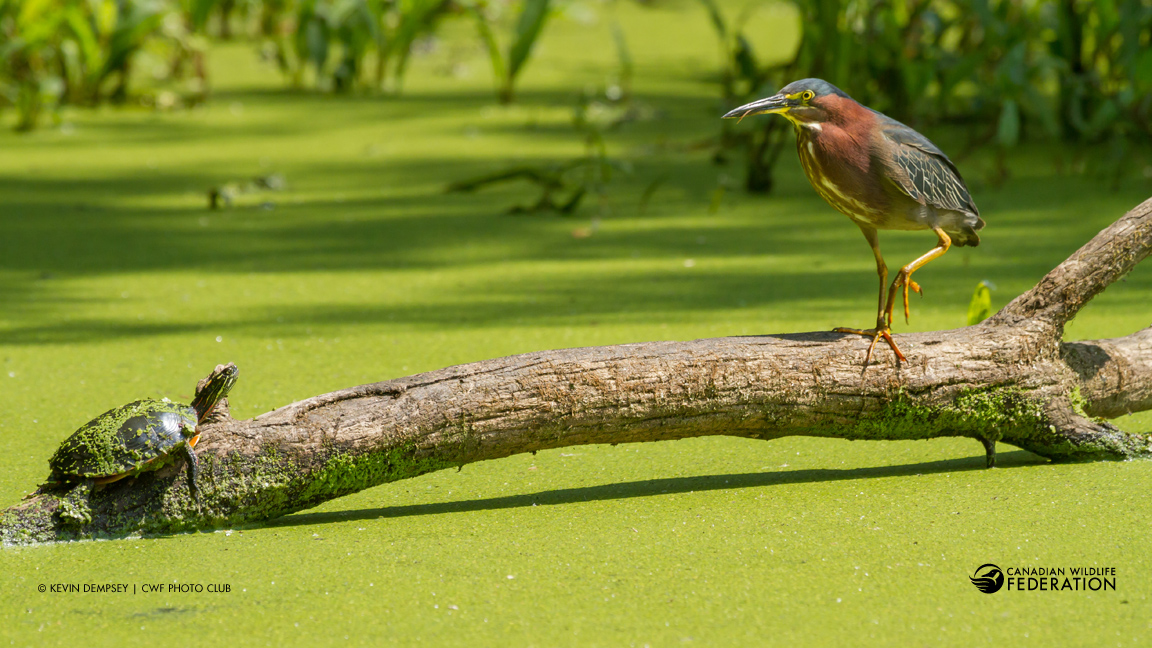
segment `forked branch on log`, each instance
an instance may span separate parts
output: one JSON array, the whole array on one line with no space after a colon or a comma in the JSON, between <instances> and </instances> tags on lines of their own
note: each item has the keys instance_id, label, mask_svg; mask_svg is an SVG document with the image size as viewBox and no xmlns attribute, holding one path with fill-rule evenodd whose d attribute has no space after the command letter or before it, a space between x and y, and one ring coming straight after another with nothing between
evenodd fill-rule
<instances>
[{"instance_id":1,"label":"forked branch on log","mask_svg":"<svg viewBox=\"0 0 1152 648\"><path fill-rule=\"evenodd\" d=\"M991 461L997 440L1055 460L1123 459L1152 456L1152 437L1125 433L1100 419L1152 408L1152 327L1118 339L1062 343L1063 327L1094 296L1128 272L1152 250L1152 202L1148 200L1108 227L1024 294L982 324L956 330L897 336L910 361L899 365L885 352L862 374L865 347L858 336L826 332L634 344L548 351L483 361L321 395L245 421L228 420L205 427L199 446L201 507L192 502L179 465L95 490L88 502L92 521L80 526L61 511L62 492L43 489L0 514L0 539L7 543L165 532L252 523L290 513L375 485L449 467L521 453L582 444L644 442L719 434L768 440L793 435L882 440L967 436L985 443Z\"/></svg>"}]
</instances>

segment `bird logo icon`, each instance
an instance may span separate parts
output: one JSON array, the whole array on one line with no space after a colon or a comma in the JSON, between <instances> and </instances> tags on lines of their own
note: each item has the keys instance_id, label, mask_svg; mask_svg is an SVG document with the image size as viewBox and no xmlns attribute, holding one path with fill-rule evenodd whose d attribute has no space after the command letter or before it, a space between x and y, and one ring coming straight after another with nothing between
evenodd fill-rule
<instances>
[{"instance_id":1,"label":"bird logo icon","mask_svg":"<svg viewBox=\"0 0 1152 648\"><path fill-rule=\"evenodd\" d=\"M1004 583L1004 576L1000 568L994 564L984 564L978 568L970 579L974 586L982 592L987 594L991 594L1000 590Z\"/></svg>"}]
</instances>

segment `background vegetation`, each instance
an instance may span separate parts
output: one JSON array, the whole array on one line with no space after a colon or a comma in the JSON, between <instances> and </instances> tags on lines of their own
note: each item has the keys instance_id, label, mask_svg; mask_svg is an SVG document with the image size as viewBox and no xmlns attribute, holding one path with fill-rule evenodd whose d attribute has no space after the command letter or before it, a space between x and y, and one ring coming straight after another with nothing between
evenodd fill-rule
<instances>
[{"instance_id":1,"label":"background vegetation","mask_svg":"<svg viewBox=\"0 0 1152 648\"><path fill-rule=\"evenodd\" d=\"M771 93L792 79L815 76L852 89L856 99L915 126L943 122L969 123L969 146L992 142L1001 151L1000 180L1006 175L1002 152L1032 134L1079 146L1101 172L1117 178L1132 164L1131 153L1152 138L1152 1L1139 0L787 0L750 2L728 18L714 0L700 0L721 44L720 93L730 107ZM502 104L513 101L516 81L556 9L549 0L506 2L467 0L3 0L0 4L0 102L18 110L17 129L35 128L43 113L68 104L85 105L126 100L137 59L152 57L153 80L177 81L193 70L196 83L186 86L185 98L198 102L206 91L201 35L231 38L238 34L257 39L295 87L304 86L306 77L320 90L348 92L358 88L400 92L413 48L432 42L441 26L452 19L471 21L491 61L497 97ZM718 156L734 145L747 150L746 189L767 192L772 187L772 170L788 135L782 123L774 119L755 131L724 124ZM769 60L757 53L745 29L749 17L787 1L794 9L801 36L795 52L781 60ZM507 44L501 44L501 25L507 25Z\"/></svg>"},{"instance_id":2,"label":"background vegetation","mask_svg":"<svg viewBox=\"0 0 1152 648\"><path fill-rule=\"evenodd\" d=\"M782 128L769 197L745 194L748 139L779 119L746 120L725 139L718 116L743 96L771 92L804 47L807 4L717 2L728 36L719 40L711 11L697 0L659 3L554 3L513 83L510 105L474 11L483 11L504 66L519 38L523 6L443 7L431 30L417 29L399 77L400 49L392 50L380 78L375 40L338 84L335 73L347 59L332 4L316 3L313 33L332 36L322 66L296 52L300 5L231 4L195 14L186 5L147 5L164 17L132 22L128 4L7 3L2 51L35 51L11 35L20 12L71 6L109 35L130 24L149 25L148 36L80 98L68 67L71 27L45 32L29 77L5 71L0 164L0 503L11 505L47 475L47 459L61 440L100 411L145 396L188 400L195 382L219 362L236 361L242 371L231 406L243 418L322 392L480 359L549 348L860 326L874 318L874 261L858 231L811 191ZM973 440L872 444L801 438L762 443L723 438L637 446L581 447L471 466L372 489L261 527L176 536L0 550L0 636L16 645L122 645L135 641L247 644L344 642L435 645L860 645L1020 643L1136 644L1152 633L1147 531L1152 473L1145 462L1059 466L1001 446L1001 469L983 470L983 448ZM1118 103L1115 124L1128 124L1126 175L1106 170L1112 135L1051 134L1021 98L1016 145L999 143L1004 101L976 101L984 83L965 84L967 101L937 100L937 81L897 103L881 76L856 71L840 82L849 92L914 122L956 159L988 224L980 248L955 249L923 270L909 330L944 330L967 323L974 287L989 280L991 309L1002 306L1152 190L1142 126ZM967 579L984 562L1018 566L1116 566L1120 588L1110 593L980 594ZM1068 328L1069 339L1123 336L1149 324L1152 270L1144 266L1096 300ZM49 582L222 583L229 594L51 595L36 588ZM927 251L925 233L883 233L882 246L893 267ZM731 94L723 86L737 33L755 55L762 91L733 71ZM552 185L517 179L450 193L447 188L520 169L552 173ZM896 4L828 4L855 34L859 15L885 16ZM13 132L26 119L18 104L30 78L41 103L34 130ZM1104 94L1084 94L1085 116L1124 92L1107 83ZM529 209L553 185L551 201L562 209L581 188L584 198L569 211ZM931 3L916 20L960 20L944 3ZM1055 11L1056 4L990 4L997 11ZM1148 432L1147 414L1118 421L1126 430ZM1048 102L1062 101L1058 85L1033 85ZM858 47L843 55L849 66L874 57ZM395 39L401 13L380 32ZM1097 23L1082 20L1086 44Z\"/></svg>"}]
</instances>

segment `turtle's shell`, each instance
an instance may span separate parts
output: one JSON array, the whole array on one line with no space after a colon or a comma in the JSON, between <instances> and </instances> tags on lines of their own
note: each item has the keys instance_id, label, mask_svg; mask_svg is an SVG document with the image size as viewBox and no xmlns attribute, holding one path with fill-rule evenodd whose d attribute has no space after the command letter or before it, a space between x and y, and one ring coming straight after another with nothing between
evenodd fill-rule
<instances>
[{"instance_id":1,"label":"turtle's shell","mask_svg":"<svg viewBox=\"0 0 1152 648\"><path fill-rule=\"evenodd\" d=\"M198 439L196 410L190 406L161 400L150 399L136 401L104 413L83 426L64 441L49 462L54 475L66 479L95 479L97 483L107 483L124 477L159 468L167 463L166 458L185 443L193 447Z\"/></svg>"}]
</instances>

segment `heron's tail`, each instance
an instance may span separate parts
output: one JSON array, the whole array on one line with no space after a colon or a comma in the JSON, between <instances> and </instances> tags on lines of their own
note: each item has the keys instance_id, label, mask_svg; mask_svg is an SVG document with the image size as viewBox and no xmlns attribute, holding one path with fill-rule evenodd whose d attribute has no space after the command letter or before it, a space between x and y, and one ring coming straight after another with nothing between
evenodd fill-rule
<instances>
[{"instance_id":1,"label":"heron's tail","mask_svg":"<svg viewBox=\"0 0 1152 648\"><path fill-rule=\"evenodd\" d=\"M962 226L957 232L948 232L952 241L953 245L962 247L965 246L977 247L980 242L980 236L976 233L986 225L982 218L977 217L975 224Z\"/></svg>"}]
</instances>

